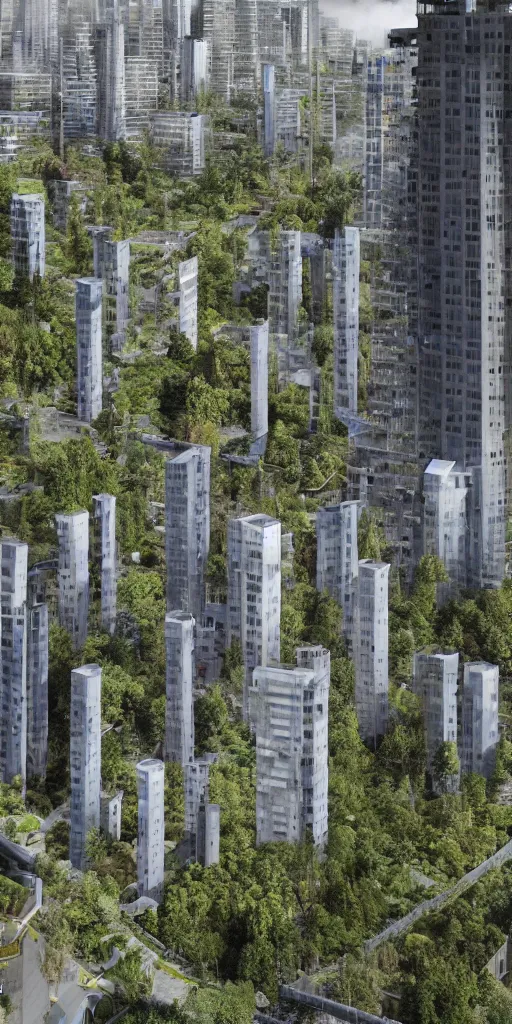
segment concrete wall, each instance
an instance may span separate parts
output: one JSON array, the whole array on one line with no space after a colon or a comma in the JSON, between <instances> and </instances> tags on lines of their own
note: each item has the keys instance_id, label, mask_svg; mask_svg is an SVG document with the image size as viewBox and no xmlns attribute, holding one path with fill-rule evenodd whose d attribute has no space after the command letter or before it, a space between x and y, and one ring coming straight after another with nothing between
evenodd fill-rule
<instances>
[{"instance_id":1,"label":"concrete wall","mask_svg":"<svg viewBox=\"0 0 512 1024\"><path fill-rule=\"evenodd\" d=\"M415 654L414 661L413 689L422 702L428 767L431 771L438 748L445 742L457 743L457 690L459 657L457 653L444 653L426 649Z\"/></svg>"},{"instance_id":2,"label":"concrete wall","mask_svg":"<svg viewBox=\"0 0 512 1024\"><path fill-rule=\"evenodd\" d=\"M36 777L44 778L46 774L48 747L48 643L49 637L48 608L47 604L39 604L30 608L28 612L27 697L27 778Z\"/></svg>"},{"instance_id":3,"label":"concrete wall","mask_svg":"<svg viewBox=\"0 0 512 1024\"><path fill-rule=\"evenodd\" d=\"M166 706L165 729L165 760L176 762L183 766L194 758L194 718L193 699L195 632L195 619L188 613L177 610L167 613L165 620L166 662Z\"/></svg>"},{"instance_id":4,"label":"concrete wall","mask_svg":"<svg viewBox=\"0 0 512 1024\"><path fill-rule=\"evenodd\" d=\"M101 668L97 665L86 665L72 671L71 677L70 740L70 778L71 786L70 809L70 860L74 867L84 870L86 866L86 841L89 830L100 827L101 753Z\"/></svg>"},{"instance_id":5,"label":"concrete wall","mask_svg":"<svg viewBox=\"0 0 512 1024\"><path fill-rule=\"evenodd\" d=\"M70 634L74 649L82 647L87 636L87 630L89 595L89 569L88 565L89 547L89 515L87 510L70 514L57 514L55 518L59 547L58 584L59 594L59 622Z\"/></svg>"},{"instance_id":6,"label":"concrete wall","mask_svg":"<svg viewBox=\"0 0 512 1024\"><path fill-rule=\"evenodd\" d=\"M33 194L19 195L15 193L12 197L10 214L13 257L15 272L32 280L35 274L44 277L45 269L45 202L41 195Z\"/></svg>"},{"instance_id":7,"label":"concrete wall","mask_svg":"<svg viewBox=\"0 0 512 1024\"><path fill-rule=\"evenodd\" d=\"M117 610L117 568L116 545L116 498L108 494L93 495L93 516L95 523L95 556L100 567L101 591L101 625L108 633L113 634L115 629Z\"/></svg>"},{"instance_id":8,"label":"concrete wall","mask_svg":"<svg viewBox=\"0 0 512 1024\"><path fill-rule=\"evenodd\" d=\"M15 539L6 539L0 542L1 564L0 592L1 600L1 669L2 714L0 721L0 772L2 782L11 782L14 777L20 775L24 784L26 777L27 740L27 587L28 545Z\"/></svg>"},{"instance_id":9,"label":"concrete wall","mask_svg":"<svg viewBox=\"0 0 512 1024\"><path fill-rule=\"evenodd\" d=\"M494 770L499 739L498 718L499 694L499 666L486 663L466 663L464 667L464 683L462 703L462 771L467 772L474 772L490 778Z\"/></svg>"},{"instance_id":10,"label":"concrete wall","mask_svg":"<svg viewBox=\"0 0 512 1024\"><path fill-rule=\"evenodd\" d=\"M389 564L360 559L358 583L358 614L359 618L355 652L355 671L356 675L355 692L356 708L361 736L364 741L374 745L379 737L386 733L388 718L388 656L389 640L388 617L388 588Z\"/></svg>"},{"instance_id":11,"label":"concrete wall","mask_svg":"<svg viewBox=\"0 0 512 1024\"><path fill-rule=\"evenodd\" d=\"M343 233L337 228L335 237L333 259L333 303L334 325L334 401L335 413L339 408L356 415L358 411L358 364L359 342L359 298L360 248L359 229L354 227L345 227Z\"/></svg>"},{"instance_id":12,"label":"concrete wall","mask_svg":"<svg viewBox=\"0 0 512 1024\"><path fill-rule=\"evenodd\" d=\"M138 892L139 896L148 896L158 901L162 898L164 875L164 763L156 759L149 759L140 762L137 766L138 808L137 880Z\"/></svg>"},{"instance_id":13,"label":"concrete wall","mask_svg":"<svg viewBox=\"0 0 512 1024\"><path fill-rule=\"evenodd\" d=\"M319 592L327 591L340 606L343 612L342 629L347 642L353 646L356 623L357 583L359 570L358 547L358 516L359 502L349 501L337 505L318 509L316 519L317 553L316 585Z\"/></svg>"},{"instance_id":14,"label":"concrete wall","mask_svg":"<svg viewBox=\"0 0 512 1024\"><path fill-rule=\"evenodd\" d=\"M205 602L205 584L204 580L209 551L210 531L210 448L205 446L193 446L166 462L165 482L166 550L167 584L167 609L179 609L191 613L197 621L201 621Z\"/></svg>"},{"instance_id":15,"label":"concrete wall","mask_svg":"<svg viewBox=\"0 0 512 1024\"><path fill-rule=\"evenodd\" d=\"M244 701L244 714L248 711L248 694L247 690L254 667L280 663L281 567L281 523L266 515L260 514L230 520L228 526L228 596L227 641L229 647L236 639L241 644L244 662L246 681Z\"/></svg>"},{"instance_id":16,"label":"concrete wall","mask_svg":"<svg viewBox=\"0 0 512 1024\"><path fill-rule=\"evenodd\" d=\"M90 423L98 416L102 409L103 371L102 332L102 296L103 286L101 280L94 278L82 278L77 281L75 309L76 314L77 366L77 415L82 422Z\"/></svg>"}]
</instances>

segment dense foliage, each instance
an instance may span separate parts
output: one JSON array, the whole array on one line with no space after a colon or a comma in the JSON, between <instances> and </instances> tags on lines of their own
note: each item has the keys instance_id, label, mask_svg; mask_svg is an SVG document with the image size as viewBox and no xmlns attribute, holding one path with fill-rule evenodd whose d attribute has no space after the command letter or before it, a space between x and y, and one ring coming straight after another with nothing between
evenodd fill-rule
<instances>
[{"instance_id":1,"label":"dense foliage","mask_svg":"<svg viewBox=\"0 0 512 1024\"><path fill-rule=\"evenodd\" d=\"M0 394L12 415L0 434L0 480L15 496L0 504L1 528L29 542L31 563L55 553L54 513L91 507L92 495L105 490L116 495L122 574L118 589L119 629L113 638L99 631L97 594L93 586L90 634L83 651L73 652L68 635L54 624L50 641L50 762L46 784L34 782L26 806L42 816L66 800L69 791L68 736L71 668L95 661L103 668L102 719L114 728L102 739L103 787L124 790L122 837L119 843L91 834L88 846L94 869L73 882L60 860L67 857L68 825L60 821L51 829L38 864L47 899L41 923L46 939L44 970L50 982L60 978L67 955L102 964L130 927L119 911L120 896L135 877L133 845L137 829L135 762L153 752L163 735L165 659L163 635L165 565L157 510L163 499L163 457L141 442L141 426L212 446L212 530L208 580L213 593L225 595L226 521L240 510L273 514L294 537L294 554L283 589L281 650L283 662L292 661L297 643L322 643L331 651L329 845L322 862L308 844L255 846L255 749L240 714L240 651L228 650L222 678L196 701L196 752L218 751L209 796L221 806L221 860L217 868L181 867L169 856L165 898L157 914L147 911L143 927L185 960L200 983L228 982L224 988L199 988L183 1009L149 1009L139 997L145 983L140 962L133 955L115 975L133 1007L126 1022L249 1024L257 989L275 1002L279 982L343 958L343 972L332 981L333 993L363 1008L379 1009L382 989L401 991L400 1019L408 1024L498 1024L510 1018L510 997L481 971L510 926L512 890L509 871L494 874L443 912L366 962L360 954L363 940L423 899L422 876L440 890L506 842L512 829L512 808L496 802L499 785L511 777L512 747L503 737L494 780L487 789L480 778L466 777L460 794L432 799L426 786L424 741L418 703L409 690L412 651L430 642L457 648L464 658L497 662L506 680L512 661L512 586L506 581L500 591L472 594L437 611L436 586L446 578L437 559L423 559L409 593L393 569L391 599L391 729L377 753L369 752L359 740L353 698L353 667L341 638L338 605L315 589L315 538L312 518L326 491L340 491L346 476L347 437L332 416L332 333L328 309L315 331L314 352L323 374L319 432L310 436L308 392L294 384L278 392L275 369L271 367L268 445L264 463L252 468L229 467L220 454L239 442L226 441L226 428L250 426L250 383L247 351L219 329L227 323L249 324L266 310L265 288L235 306L232 290L245 255L246 232L221 226L266 197L268 208L262 227L295 227L332 237L358 200L360 181L320 161L315 190L294 167L268 168L256 147L220 155L196 181L176 182L155 169L150 146L134 155L120 144L107 147L101 160L70 146L64 166L43 149L30 166L0 167ZM30 287L9 274L6 211L18 175L27 171L45 182L57 173L79 178L90 188L88 219L113 225L116 238L135 237L141 229L192 229L186 252L199 258L199 343L197 352L166 321L169 310L163 285L161 315L135 316L127 344L129 359L112 358L104 370L119 377L92 432L55 442L48 432L48 406L74 412L73 276L91 271L91 251L83 212L73 203L66 237L52 229L47 277ZM133 303L170 269L161 254L136 243L132 247ZM183 828L182 772L169 765L166 774L166 839L178 842ZM386 556L379 520L365 513L360 520L360 557ZM364 407L372 311L363 279L360 402ZM1 814L18 816L26 809L18 790L0 786ZM17 419L31 405L30 439L22 447ZM512 703L509 685L504 683L503 710ZM311 312L306 287L304 317Z\"/></svg>"}]
</instances>

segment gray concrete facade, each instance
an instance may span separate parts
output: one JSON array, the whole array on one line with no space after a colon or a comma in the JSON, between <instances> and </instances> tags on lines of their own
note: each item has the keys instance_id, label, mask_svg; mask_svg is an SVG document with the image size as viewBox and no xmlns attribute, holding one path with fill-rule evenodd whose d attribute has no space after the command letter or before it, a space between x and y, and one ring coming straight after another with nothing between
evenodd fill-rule
<instances>
[{"instance_id":1,"label":"gray concrete facade","mask_svg":"<svg viewBox=\"0 0 512 1024\"><path fill-rule=\"evenodd\" d=\"M511 135L507 79L512 26L509 9L484 2L477 5L460 3L419 5L418 32L418 153L419 247L418 252L419 422L419 458L454 461L459 472L473 471L477 495L469 528L471 535L467 580L469 587L500 587L505 571L506 469L505 435L510 426L510 334L508 254L511 245L508 188L511 171ZM464 145L459 144L463 125Z\"/></svg>"},{"instance_id":2,"label":"gray concrete facade","mask_svg":"<svg viewBox=\"0 0 512 1024\"><path fill-rule=\"evenodd\" d=\"M458 653L442 653L428 648L414 654L413 690L422 701L428 771L432 772L436 755L441 745L448 742L457 744L457 694L459 657Z\"/></svg>"},{"instance_id":3,"label":"gray concrete facade","mask_svg":"<svg viewBox=\"0 0 512 1024\"><path fill-rule=\"evenodd\" d=\"M358 546L358 515L359 503L355 501L348 501L341 504L318 509L316 517L317 554L316 587L319 592L326 591L341 607L343 614L342 626L343 634L349 644L353 645L356 620L358 575L359 571Z\"/></svg>"},{"instance_id":4,"label":"gray concrete facade","mask_svg":"<svg viewBox=\"0 0 512 1024\"><path fill-rule=\"evenodd\" d=\"M326 847L328 835L328 792L329 770L328 727L328 715L330 684L330 652L319 645L305 645L296 649L297 668L312 671L314 676L312 685L305 688L303 694L303 706L304 720L302 758L302 815L304 831L311 834L315 846L322 850Z\"/></svg>"},{"instance_id":5,"label":"gray concrete facade","mask_svg":"<svg viewBox=\"0 0 512 1024\"><path fill-rule=\"evenodd\" d=\"M102 281L96 278L83 278L76 281L76 299L75 303L77 351L77 415L82 422L90 423L98 416L102 409L103 369L102 336L102 296L103 288Z\"/></svg>"},{"instance_id":6,"label":"gray concrete facade","mask_svg":"<svg viewBox=\"0 0 512 1024\"><path fill-rule=\"evenodd\" d=\"M166 666L165 760L175 762L183 766L194 759L194 715L193 698L195 635L195 620L190 613L177 610L167 613L165 620Z\"/></svg>"},{"instance_id":7,"label":"gray concrete facade","mask_svg":"<svg viewBox=\"0 0 512 1024\"><path fill-rule=\"evenodd\" d=\"M195 759L184 766L185 830L184 831L192 835L197 835L199 809L202 803L209 803L209 782L210 768L218 759L218 754L206 754L199 758Z\"/></svg>"},{"instance_id":8,"label":"gray concrete facade","mask_svg":"<svg viewBox=\"0 0 512 1024\"><path fill-rule=\"evenodd\" d=\"M463 772L473 772L490 778L494 770L496 759L496 751L499 740L498 717L499 695L499 666L484 662L473 662L464 664L464 681L462 703L462 752L461 763Z\"/></svg>"},{"instance_id":9,"label":"gray concrete facade","mask_svg":"<svg viewBox=\"0 0 512 1024\"><path fill-rule=\"evenodd\" d=\"M337 228L334 242L333 265L334 355L334 399L335 413L340 409L357 416L358 406L358 364L359 342L359 301L360 247L359 228L346 226L342 232Z\"/></svg>"},{"instance_id":10,"label":"gray concrete facade","mask_svg":"<svg viewBox=\"0 0 512 1024\"><path fill-rule=\"evenodd\" d=\"M209 50L207 40L195 39L189 36L182 39L181 44L180 95L183 102L189 102L207 90L210 76L209 59Z\"/></svg>"},{"instance_id":11,"label":"gray concrete facade","mask_svg":"<svg viewBox=\"0 0 512 1024\"><path fill-rule=\"evenodd\" d=\"M115 629L117 610L117 569L116 546L116 498L109 494L93 495L93 515L95 539L94 555L100 570L101 620L101 627L112 635Z\"/></svg>"},{"instance_id":12,"label":"gray concrete facade","mask_svg":"<svg viewBox=\"0 0 512 1024\"><path fill-rule=\"evenodd\" d=\"M36 273L42 278L45 272L45 205L44 198L37 194L29 194L21 195L14 193L11 201L10 216L13 259L15 272L32 280Z\"/></svg>"},{"instance_id":13,"label":"gray concrete facade","mask_svg":"<svg viewBox=\"0 0 512 1024\"><path fill-rule=\"evenodd\" d=\"M164 810L164 763L156 759L146 759L137 764L138 812L137 877L137 888L139 897L146 896L159 901L163 893L164 871L164 835L165 831Z\"/></svg>"},{"instance_id":14,"label":"gray concrete facade","mask_svg":"<svg viewBox=\"0 0 512 1024\"><path fill-rule=\"evenodd\" d=\"M83 646L87 636L89 596L89 515L86 510L69 514L57 514L55 518L59 551L58 576L59 606L59 623L69 632L75 650Z\"/></svg>"},{"instance_id":15,"label":"gray concrete facade","mask_svg":"<svg viewBox=\"0 0 512 1024\"><path fill-rule=\"evenodd\" d=\"M185 334L195 350L197 349L198 339L198 259L196 255L188 260L179 263L178 270L179 316L179 329L181 333Z\"/></svg>"},{"instance_id":16,"label":"gray concrete facade","mask_svg":"<svg viewBox=\"0 0 512 1024\"><path fill-rule=\"evenodd\" d=\"M10 783L15 777L20 776L24 787L26 776L27 742L27 589L28 545L16 539L5 539L0 542L1 560L0 596L1 602L1 670L2 714L0 724L0 776L2 782Z\"/></svg>"},{"instance_id":17,"label":"gray concrete facade","mask_svg":"<svg viewBox=\"0 0 512 1024\"><path fill-rule=\"evenodd\" d=\"M256 439L268 434L268 362L269 328L268 321L262 324L255 325L250 328L251 389L251 431Z\"/></svg>"},{"instance_id":18,"label":"gray concrete facade","mask_svg":"<svg viewBox=\"0 0 512 1024\"><path fill-rule=\"evenodd\" d=\"M281 522L263 514L257 514L228 521L228 587L227 642L229 647L236 639L241 645L245 670L244 715L248 713L248 688L254 668L280 663L281 575Z\"/></svg>"},{"instance_id":19,"label":"gray concrete facade","mask_svg":"<svg viewBox=\"0 0 512 1024\"><path fill-rule=\"evenodd\" d=\"M116 142L126 136L125 70L125 29L121 17L118 0L113 0L112 6L104 11L105 22L96 26L95 47L97 75L97 135L105 141Z\"/></svg>"},{"instance_id":20,"label":"gray concrete facade","mask_svg":"<svg viewBox=\"0 0 512 1024\"><path fill-rule=\"evenodd\" d=\"M70 775L71 787L70 810L70 859L73 867L83 870L87 867L86 842L89 831L100 827L101 757L101 667L93 664L83 666L72 671L71 678L70 735Z\"/></svg>"},{"instance_id":21,"label":"gray concrete facade","mask_svg":"<svg viewBox=\"0 0 512 1024\"><path fill-rule=\"evenodd\" d=\"M327 800L328 778L328 701L330 678L330 654L320 647L297 649L297 668L271 667L255 669L249 689L250 722L256 737L256 844L279 841L294 842L302 840L309 830L316 846L323 849L327 838L328 816Z\"/></svg>"},{"instance_id":22,"label":"gray concrete facade","mask_svg":"<svg viewBox=\"0 0 512 1024\"><path fill-rule=\"evenodd\" d=\"M210 461L211 449L206 446L190 446L174 458L167 460L165 470L166 563L167 571L167 606L169 610L177 608L192 614L197 621L201 621L205 602L205 577L210 541Z\"/></svg>"},{"instance_id":23,"label":"gray concrete facade","mask_svg":"<svg viewBox=\"0 0 512 1024\"><path fill-rule=\"evenodd\" d=\"M264 145L263 145L265 157L269 158L274 155L276 140L276 100L275 77L275 66L267 64L263 68L264 119Z\"/></svg>"},{"instance_id":24,"label":"gray concrete facade","mask_svg":"<svg viewBox=\"0 0 512 1024\"><path fill-rule=\"evenodd\" d=\"M121 840L122 811L123 791L119 791L113 796L101 792L100 803L100 825L104 833L117 842Z\"/></svg>"},{"instance_id":25,"label":"gray concrete facade","mask_svg":"<svg viewBox=\"0 0 512 1024\"><path fill-rule=\"evenodd\" d=\"M389 564L366 559L359 561L358 588L358 624L355 651L355 701L361 739L375 747L379 738L386 734L389 710L388 695L389 684L388 669L389 634L388 617L388 588Z\"/></svg>"},{"instance_id":26,"label":"gray concrete facade","mask_svg":"<svg viewBox=\"0 0 512 1024\"><path fill-rule=\"evenodd\" d=\"M106 329L111 334L121 333L126 330L129 318L129 279L130 257L130 244L128 240L116 241L106 238L100 249L101 255L98 271L98 276L102 278L104 287L104 308Z\"/></svg>"},{"instance_id":27,"label":"gray concrete facade","mask_svg":"<svg viewBox=\"0 0 512 1024\"><path fill-rule=\"evenodd\" d=\"M455 588L465 585L467 576L469 492L471 485L471 475L456 471L456 462L436 459L429 463L423 476L422 537L422 554L436 555L442 561ZM452 587L441 584L439 590L448 596Z\"/></svg>"},{"instance_id":28,"label":"gray concrete facade","mask_svg":"<svg viewBox=\"0 0 512 1024\"><path fill-rule=\"evenodd\" d=\"M207 685L220 678L226 646L226 631L227 605L220 603L207 603L205 607L204 616L202 625L197 625L196 656L196 673L199 681Z\"/></svg>"},{"instance_id":29,"label":"gray concrete facade","mask_svg":"<svg viewBox=\"0 0 512 1024\"><path fill-rule=\"evenodd\" d=\"M47 765L48 749L48 650L49 636L48 605L38 604L31 607L28 611L27 682L27 778L36 777L45 778Z\"/></svg>"},{"instance_id":30,"label":"gray concrete facade","mask_svg":"<svg viewBox=\"0 0 512 1024\"><path fill-rule=\"evenodd\" d=\"M196 861L206 868L219 864L220 854L220 805L201 802L198 812L196 842Z\"/></svg>"}]
</instances>

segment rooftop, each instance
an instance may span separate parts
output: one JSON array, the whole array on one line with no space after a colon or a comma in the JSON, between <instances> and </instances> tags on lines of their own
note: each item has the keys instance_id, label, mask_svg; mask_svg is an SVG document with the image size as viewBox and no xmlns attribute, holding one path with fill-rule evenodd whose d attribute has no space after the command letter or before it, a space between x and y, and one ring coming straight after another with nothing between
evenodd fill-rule
<instances>
[{"instance_id":1,"label":"rooftop","mask_svg":"<svg viewBox=\"0 0 512 1024\"><path fill-rule=\"evenodd\" d=\"M456 466L456 461L449 461L433 459L426 468L425 474L447 477Z\"/></svg>"},{"instance_id":2,"label":"rooftop","mask_svg":"<svg viewBox=\"0 0 512 1024\"><path fill-rule=\"evenodd\" d=\"M143 771L149 771L152 769L157 769L163 772L164 768L164 764L161 760L154 758L149 758L138 762L137 766L137 770Z\"/></svg>"}]
</instances>

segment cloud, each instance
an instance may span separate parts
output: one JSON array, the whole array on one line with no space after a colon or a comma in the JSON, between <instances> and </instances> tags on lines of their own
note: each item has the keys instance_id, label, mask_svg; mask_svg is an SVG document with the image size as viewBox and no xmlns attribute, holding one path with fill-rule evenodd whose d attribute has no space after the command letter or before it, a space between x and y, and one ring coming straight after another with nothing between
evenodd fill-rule
<instances>
[{"instance_id":1,"label":"cloud","mask_svg":"<svg viewBox=\"0 0 512 1024\"><path fill-rule=\"evenodd\" d=\"M341 26L355 31L358 37L362 39L369 39L376 45L385 45L386 34L392 28L398 28L416 25L416 0L320 0L321 11L330 16L337 16Z\"/></svg>"}]
</instances>

